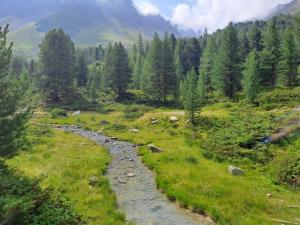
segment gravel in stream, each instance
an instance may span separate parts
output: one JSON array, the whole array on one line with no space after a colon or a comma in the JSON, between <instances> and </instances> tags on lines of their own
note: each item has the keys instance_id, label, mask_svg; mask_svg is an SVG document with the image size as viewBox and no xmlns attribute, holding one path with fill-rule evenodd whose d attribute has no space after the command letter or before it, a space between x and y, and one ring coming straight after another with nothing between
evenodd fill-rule
<instances>
[{"instance_id":1,"label":"gravel in stream","mask_svg":"<svg viewBox=\"0 0 300 225\"><path fill-rule=\"evenodd\" d=\"M127 142L117 141L96 132L86 131L80 129L76 127L71 127L63 126L62 129L88 138L107 148L111 155L112 159L111 164L108 169L106 175L108 177L113 190L116 193L118 205L122 211L124 211L127 220L133 222L138 225L206 225L214 224L210 218L194 214L186 210L179 208L176 204L172 203L161 193L157 190L155 182L155 176L149 169L145 167L141 160L137 155L135 146Z\"/></svg>"}]
</instances>

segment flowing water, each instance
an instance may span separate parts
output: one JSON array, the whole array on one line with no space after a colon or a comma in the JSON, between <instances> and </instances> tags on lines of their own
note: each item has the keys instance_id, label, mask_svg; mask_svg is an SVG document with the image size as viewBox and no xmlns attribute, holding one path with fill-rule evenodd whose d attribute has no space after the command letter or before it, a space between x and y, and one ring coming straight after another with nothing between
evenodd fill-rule
<instances>
[{"instance_id":1,"label":"flowing water","mask_svg":"<svg viewBox=\"0 0 300 225\"><path fill-rule=\"evenodd\" d=\"M155 176L149 169L144 166L136 152L136 146L130 143L114 140L96 132L82 130L76 127L71 127L63 126L61 129L86 137L107 148L111 154L112 160L106 174L109 179L111 186L117 197L118 206L125 214L127 220L133 222L137 225L207 225L214 224L212 220L208 217L194 214L187 210L180 208L175 204L170 202L165 196L157 190L155 182Z\"/></svg>"}]
</instances>

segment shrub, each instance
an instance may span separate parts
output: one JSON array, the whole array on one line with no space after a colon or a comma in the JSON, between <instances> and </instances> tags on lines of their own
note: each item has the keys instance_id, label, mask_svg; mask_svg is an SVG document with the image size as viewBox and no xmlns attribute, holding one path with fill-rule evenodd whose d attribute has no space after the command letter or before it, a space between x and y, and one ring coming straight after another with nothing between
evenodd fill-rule
<instances>
[{"instance_id":1,"label":"shrub","mask_svg":"<svg viewBox=\"0 0 300 225\"><path fill-rule=\"evenodd\" d=\"M277 182L280 183L285 184L290 186L299 188L300 186L300 157L297 157L289 155L280 160L278 168L279 168L276 175L277 175Z\"/></svg>"},{"instance_id":2,"label":"shrub","mask_svg":"<svg viewBox=\"0 0 300 225\"><path fill-rule=\"evenodd\" d=\"M129 120L133 120L138 118L142 116L147 112L151 109L150 108L146 106L140 105L130 105L126 107L125 106L124 113L124 118Z\"/></svg>"},{"instance_id":3,"label":"shrub","mask_svg":"<svg viewBox=\"0 0 300 225\"><path fill-rule=\"evenodd\" d=\"M63 109L57 108L53 108L55 109L52 109L50 113L52 118L67 117L67 112Z\"/></svg>"}]
</instances>

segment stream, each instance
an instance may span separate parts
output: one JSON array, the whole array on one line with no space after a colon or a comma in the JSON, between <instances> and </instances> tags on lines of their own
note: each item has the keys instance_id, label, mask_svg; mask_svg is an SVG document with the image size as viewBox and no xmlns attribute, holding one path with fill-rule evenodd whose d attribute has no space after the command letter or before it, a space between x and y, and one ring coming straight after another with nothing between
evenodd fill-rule
<instances>
[{"instance_id":1,"label":"stream","mask_svg":"<svg viewBox=\"0 0 300 225\"><path fill-rule=\"evenodd\" d=\"M126 216L126 220L134 223L137 225L210 225L214 223L209 217L198 215L181 208L174 203L171 203L163 193L156 189L155 176L142 162L136 151L136 146L130 143L116 140L116 139L105 136L96 132L86 131L76 127L77 126L62 126L58 128L87 138L108 149L112 158L111 163L107 170L106 175L110 182L111 186L117 197L117 202L120 210L124 212Z\"/></svg>"}]
</instances>

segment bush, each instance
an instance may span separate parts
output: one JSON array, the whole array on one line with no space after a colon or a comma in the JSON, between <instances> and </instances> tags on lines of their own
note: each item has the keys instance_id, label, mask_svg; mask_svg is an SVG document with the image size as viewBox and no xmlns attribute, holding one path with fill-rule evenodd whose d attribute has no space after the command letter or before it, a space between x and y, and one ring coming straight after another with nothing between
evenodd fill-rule
<instances>
[{"instance_id":1,"label":"bush","mask_svg":"<svg viewBox=\"0 0 300 225\"><path fill-rule=\"evenodd\" d=\"M67 117L67 112L63 109L57 108L53 108L55 109L52 109L50 113L52 118L55 118L53 119L63 117Z\"/></svg>"},{"instance_id":2,"label":"bush","mask_svg":"<svg viewBox=\"0 0 300 225\"><path fill-rule=\"evenodd\" d=\"M300 187L300 158L299 156L297 157L289 155L284 157L279 161L278 165L277 178L277 182L283 184L298 188Z\"/></svg>"},{"instance_id":3,"label":"bush","mask_svg":"<svg viewBox=\"0 0 300 225\"><path fill-rule=\"evenodd\" d=\"M52 197L51 190L43 191L38 187L38 181L28 179L17 173L17 172L6 167L4 163L0 161L0 188L1 192L0 201L0 224L21 225L56 224L66 224L73 225L84 224L80 217L73 212L67 203L61 201L56 198Z\"/></svg>"},{"instance_id":4,"label":"bush","mask_svg":"<svg viewBox=\"0 0 300 225\"><path fill-rule=\"evenodd\" d=\"M130 105L126 107L125 106L124 113L124 118L129 120L133 120L138 118L142 116L147 112L150 111L150 107L149 107L142 105Z\"/></svg>"}]
</instances>

